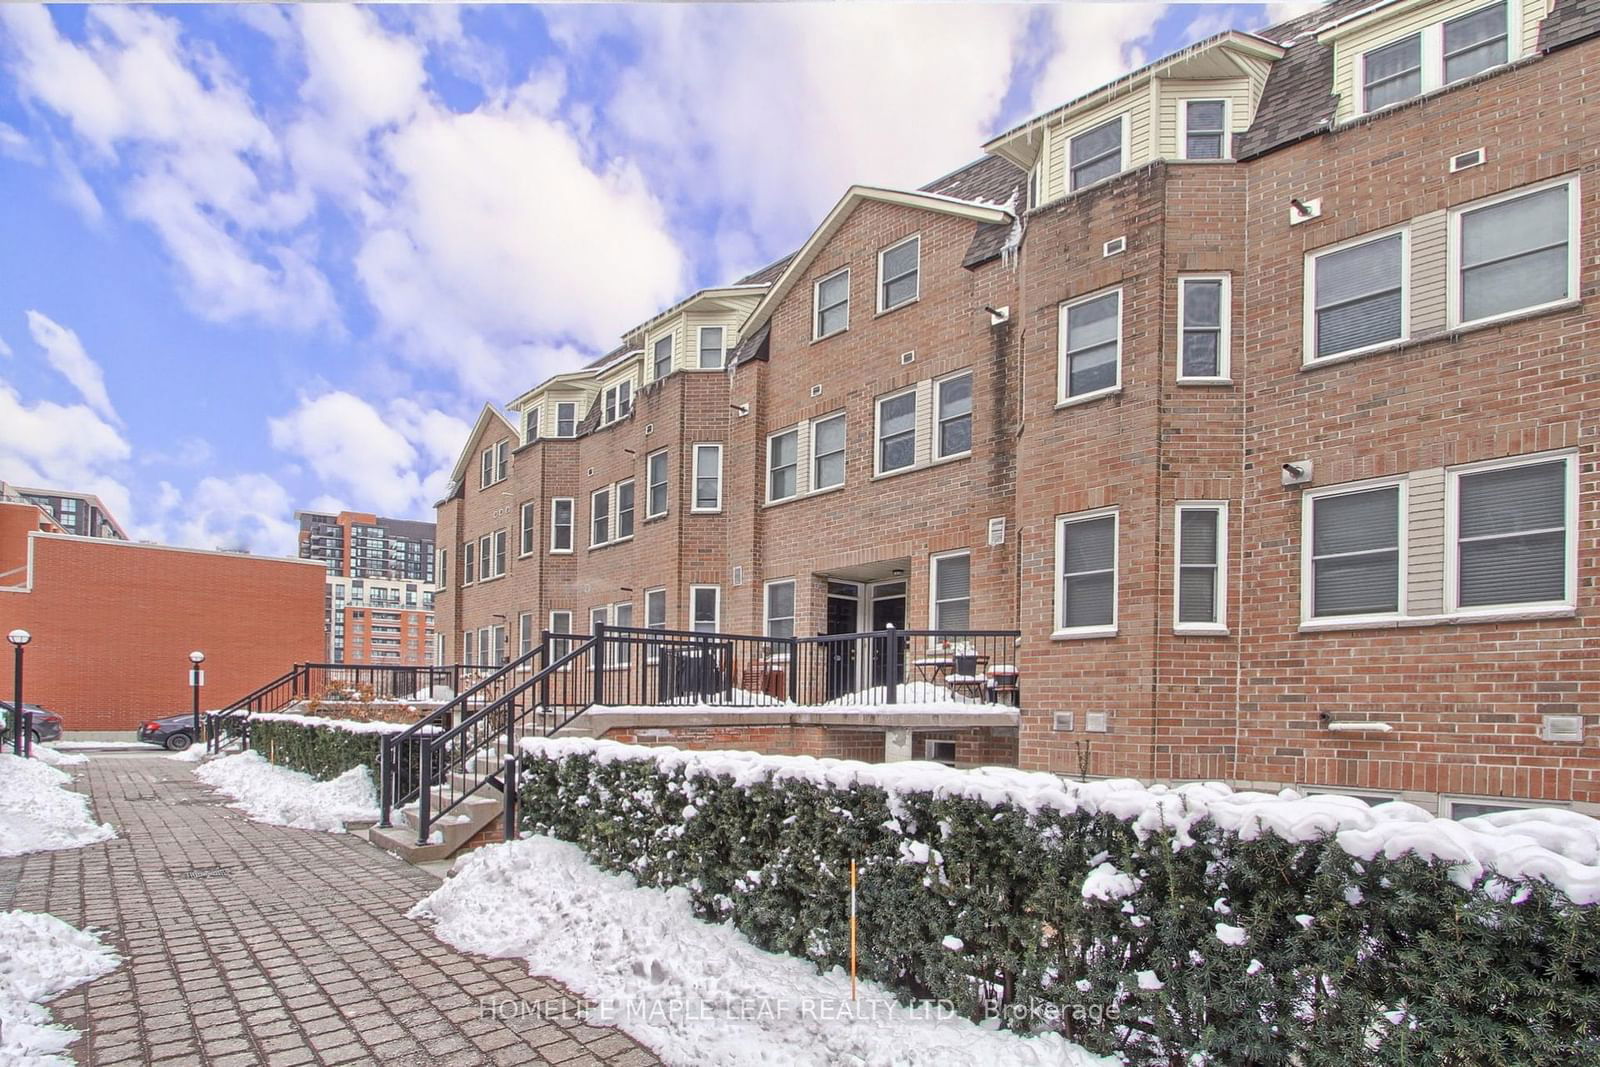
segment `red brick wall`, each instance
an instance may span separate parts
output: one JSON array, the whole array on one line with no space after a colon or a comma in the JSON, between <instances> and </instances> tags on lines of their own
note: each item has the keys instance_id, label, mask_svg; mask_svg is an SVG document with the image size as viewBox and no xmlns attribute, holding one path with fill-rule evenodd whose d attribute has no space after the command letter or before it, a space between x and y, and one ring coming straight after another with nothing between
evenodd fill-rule
<instances>
[{"instance_id":1,"label":"red brick wall","mask_svg":"<svg viewBox=\"0 0 1600 1067\"><path fill-rule=\"evenodd\" d=\"M215 708L238 698L288 670L296 662L319 661L323 654L324 570L319 564L62 536L35 536L32 590L0 590L0 633L22 626L34 635L26 651L24 699L63 714L67 730L131 730L146 719L188 711L192 705L187 673L189 652L198 649L206 654L202 708ZM10 696L10 665L6 663L0 688Z\"/></svg>"},{"instance_id":2,"label":"red brick wall","mask_svg":"<svg viewBox=\"0 0 1600 1067\"><path fill-rule=\"evenodd\" d=\"M773 755L804 755L878 763L885 762L885 733L881 730L809 725L799 726L764 724L748 726L728 725L609 729L604 739L642 745L664 745L691 750L741 750ZM956 740L957 766L1015 766L1017 754L1016 731L1008 728L974 728L948 731L914 731L913 756L923 760L926 739Z\"/></svg>"}]
</instances>

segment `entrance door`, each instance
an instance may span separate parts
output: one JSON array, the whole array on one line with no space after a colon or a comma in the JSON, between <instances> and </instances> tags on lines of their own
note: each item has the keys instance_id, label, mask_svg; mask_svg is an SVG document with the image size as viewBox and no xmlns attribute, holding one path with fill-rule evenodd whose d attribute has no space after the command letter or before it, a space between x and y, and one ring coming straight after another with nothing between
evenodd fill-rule
<instances>
[{"instance_id":1,"label":"entrance door","mask_svg":"<svg viewBox=\"0 0 1600 1067\"><path fill-rule=\"evenodd\" d=\"M870 592L870 629L875 632L889 630L904 631L906 622L906 583L902 581L875 583ZM904 669L906 647L904 638L897 635L874 638L872 642L871 669L871 686L884 686L888 684L890 672L889 654L891 642L898 645L900 669Z\"/></svg>"},{"instance_id":2,"label":"entrance door","mask_svg":"<svg viewBox=\"0 0 1600 1067\"><path fill-rule=\"evenodd\" d=\"M838 640L824 643L824 656L826 699L832 700L854 690L857 663L856 640ZM826 628L824 636L852 634L856 632L860 605L860 588L853 583L829 581L826 606Z\"/></svg>"}]
</instances>

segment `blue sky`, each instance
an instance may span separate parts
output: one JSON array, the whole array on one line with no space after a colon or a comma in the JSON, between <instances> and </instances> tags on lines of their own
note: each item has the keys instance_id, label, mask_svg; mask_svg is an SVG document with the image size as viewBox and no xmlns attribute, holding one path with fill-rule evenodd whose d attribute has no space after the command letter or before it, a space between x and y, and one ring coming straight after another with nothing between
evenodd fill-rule
<instances>
[{"instance_id":1,"label":"blue sky","mask_svg":"<svg viewBox=\"0 0 1600 1067\"><path fill-rule=\"evenodd\" d=\"M428 519L476 410L612 347L621 333L699 286L726 282L793 249L852 181L915 187L976 157L985 137L1216 29L1256 27L1310 5L809 5L313 8L246 6L0 8L0 480L97 491L136 536L199 547L292 553L295 509L345 507Z\"/></svg>"}]
</instances>

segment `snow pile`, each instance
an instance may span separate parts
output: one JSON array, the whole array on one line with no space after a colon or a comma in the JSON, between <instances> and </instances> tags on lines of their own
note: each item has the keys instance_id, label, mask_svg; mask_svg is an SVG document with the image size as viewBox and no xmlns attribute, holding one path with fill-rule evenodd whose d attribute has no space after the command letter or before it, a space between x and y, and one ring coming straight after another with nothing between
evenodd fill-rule
<instances>
[{"instance_id":1,"label":"snow pile","mask_svg":"<svg viewBox=\"0 0 1600 1067\"><path fill-rule=\"evenodd\" d=\"M116 833L110 825L95 822L90 811L88 798L67 788L71 776L40 761L4 754L0 758L0 857L11 857L33 852L76 848L113 838Z\"/></svg>"},{"instance_id":2,"label":"snow pile","mask_svg":"<svg viewBox=\"0 0 1600 1067\"><path fill-rule=\"evenodd\" d=\"M1114 1067L1118 1059L1097 1057L1053 1033L1028 1039L926 1009L901 1006L882 986L862 981L857 1002L850 1001L850 977L838 968L820 976L810 962L757 949L731 926L706 923L694 918L687 890L638 888L632 878L596 870L576 846L545 837L532 837L468 854L447 882L412 910L412 917L436 919L438 937L464 951L525 959L534 974L553 977L596 1005L587 1011L592 1022L615 1024L647 1045L669 1064L740 1067L753 1063L808 1065L891 1064L920 1067L953 1065L1050 1064L1059 1067Z\"/></svg>"},{"instance_id":3,"label":"snow pile","mask_svg":"<svg viewBox=\"0 0 1600 1067\"><path fill-rule=\"evenodd\" d=\"M1455 882L1469 889L1490 870L1505 878L1544 878L1578 904L1600 904L1600 820L1564 810L1532 809L1454 821L1436 817L1415 805L1399 801L1371 806L1349 796L1235 791L1221 782L1147 786L1129 778L1076 783L1051 774L990 767L964 771L924 762L881 764L728 751L695 752L578 738L529 738L521 741L522 752L554 759L582 756L601 762L652 761L668 771L729 777L738 785L799 780L842 791L860 787L879 788L891 795L917 793L966 798L997 807L1014 806L1023 810L1104 813L1129 823L1142 840L1160 831L1172 831L1175 849L1194 844L1190 830L1203 819L1247 842L1269 833L1293 842L1307 842L1330 833L1342 850L1361 859L1408 854L1450 862Z\"/></svg>"},{"instance_id":4,"label":"snow pile","mask_svg":"<svg viewBox=\"0 0 1600 1067\"><path fill-rule=\"evenodd\" d=\"M47 1066L71 1064L70 1058L59 1055L79 1036L76 1030L52 1024L44 1002L81 984L103 976L118 967L118 959L93 932L80 930L50 915L18 911L0 912L0 1005L0 1063Z\"/></svg>"},{"instance_id":5,"label":"snow pile","mask_svg":"<svg viewBox=\"0 0 1600 1067\"><path fill-rule=\"evenodd\" d=\"M204 744L195 744L181 752L168 755L168 759L175 761L187 763L196 763L203 762L209 754Z\"/></svg>"},{"instance_id":6,"label":"snow pile","mask_svg":"<svg viewBox=\"0 0 1600 1067\"><path fill-rule=\"evenodd\" d=\"M399 733L411 728L415 724L343 719L285 713L254 713L249 717L251 722L274 722L313 727L336 729L355 734L382 734Z\"/></svg>"},{"instance_id":7,"label":"snow pile","mask_svg":"<svg viewBox=\"0 0 1600 1067\"><path fill-rule=\"evenodd\" d=\"M342 833L347 822L375 821L379 818L378 799L372 777L366 767L353 768L331 781L321 782L304 773L273 765L255 752L249 751L199 764L194 771L196 778L232 799L234 807L244 812L254 821L293 828Z\"/></svg>"},{"instance_id":8,"label":"snow pile","mask_svg":"<svg viewBox=\"0 0 1600 1067\"><path fill-rule=\"evenodd\" d=\"M88 756L78 752L66 751L59 751L53 747L42 744L35 744L32 750L33 757L51 766L73 766L88 763Z\"/></svg>"}]
</instances>

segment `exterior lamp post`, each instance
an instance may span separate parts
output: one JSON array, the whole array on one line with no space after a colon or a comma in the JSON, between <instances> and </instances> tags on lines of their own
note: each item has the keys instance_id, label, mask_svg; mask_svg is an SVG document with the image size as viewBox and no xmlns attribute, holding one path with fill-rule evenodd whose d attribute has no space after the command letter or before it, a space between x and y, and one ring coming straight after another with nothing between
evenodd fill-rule
<instances>
[{"instance_id":1,"label":"exterior lamp post","mask_svg":"<svg viewBox=\"0 0 1600 1067\"><path fill-rule=\"evenodd\" d=\"M203 682L203 672L200 666L205 661L205 656L203 652L197 650L190 653L189 658L192 665L190 676L192 693L193 726L196 740L200 740L200 689Z\"/></svg>"},{"instance_id":2,"label":"exterior lamp post","mask_svg":"<svg viewBox=\"0 0 1600 1067\"><path fill-rule=\"evenodd\" d=\"M27 630L19 628L10 632L6 639L14 646L15 652L14 687L14 699L11 718L13 753L19 756L23 754L23 735L28 726L23 710L23 656L24 648L31 640L31 635Z\"/></svg>"}]
</instances>

